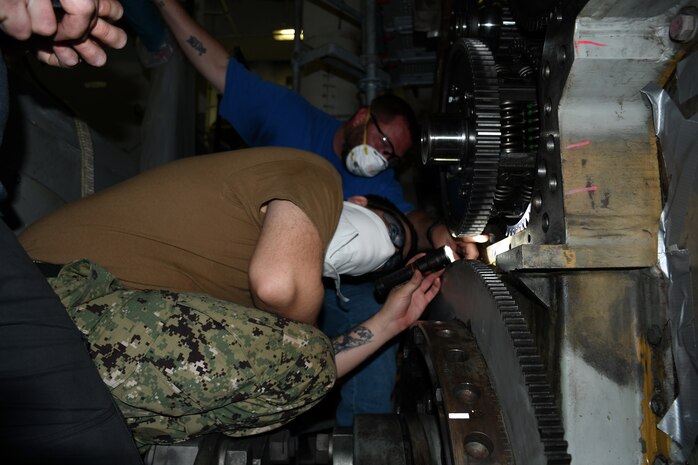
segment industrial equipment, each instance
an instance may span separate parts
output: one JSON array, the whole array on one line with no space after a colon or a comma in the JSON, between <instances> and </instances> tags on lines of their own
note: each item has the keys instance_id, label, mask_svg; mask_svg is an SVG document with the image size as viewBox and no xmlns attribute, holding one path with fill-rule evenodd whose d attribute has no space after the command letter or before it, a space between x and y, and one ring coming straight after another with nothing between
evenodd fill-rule
<instances>
[{"instance_id":1,"label":"industrial equipment","mask_svg":"<svg viewBox=\"0 0 698 465\"><path fill-rule=\"evenodd\" d=\"M422 160L438 168L444 216L453 235L495 234L496 241L487 248L484 263L459 261L448 268L440 297L431 305L430 318L414 327L405 350L395 416L358 417L353 429L353 463L524 464L664 464L689 462L696 438L696 343L691 248L696 241L689 223L695 220L695 105L685 105L695 94L696 57L695 50L695 11L684 2L514 1L447 1L441 11L444 27L437 83L438 111L430 117L422 137Z\"/></svg>"},{"instance_id":2,"label":"industrial equipment","mask_svg":"<svg viewBox=\"0 0 698 465\"><path fill-rule=\"evenodd\" d=\"M436 8L441 18L439 54L434 113L428 118L422 137L422 161L437 171L444 219L454 235L492 234L496 240L483 251L483 261L457 261L447 266L440 295L431 305L426 318L411 329L403 354L394 415L357 415L352 430L316 435L315 457L296 463L373 464L519 464L663 464L696 463L698 384L694 294L698 281L690 271L695 265L696 180L697 170L696 91L698 14L688 1L604 0L541 1L447 0ZM288 452L288 442L277 438L260 450ZM224 461L239 449L231 439L217 457ZM262 457L246 451L245 460Z\"/></svg>"},{"instance_id":3,"label":"industrial equipment","mask_svg":"<svg viewBox=\"0 0 698 465\"><path fill-rule=\"evenodd\" d=\"M331 463L339 465L543 465L660 465L698 463L698 352L693 295L698 289L695 224L698 217L698 51L698 2L690 0L428 0L412 2L417 10L440 18L440 26L427 34L438 39L434 110L427 119L421 141L422 163L435 174L442 216L455 236L491 234L494 239L482 252L482 260L448 263L440 295L406 337L393 415L357 415L353 429L309 433L311 457L299 456L298 439L284 431L253 438L206 437L178 445L151 447L145 464ZM120 163L119 179L135 169Z\"/></svg>"}]
</instances>

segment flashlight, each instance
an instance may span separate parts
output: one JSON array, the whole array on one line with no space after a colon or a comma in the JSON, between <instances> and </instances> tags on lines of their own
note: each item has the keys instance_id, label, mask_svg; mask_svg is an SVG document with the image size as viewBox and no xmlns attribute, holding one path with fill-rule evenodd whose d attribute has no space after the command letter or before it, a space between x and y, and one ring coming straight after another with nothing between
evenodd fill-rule
<instances>
[{"instance_id":1,"label":"flashlight","mask_svg":"<svg viewBox=\"0 0 698 465\"><path fill-rule=\"evenodd\" d=\"M431 250L424 256L418 259L412 263L400 269L377 279L374 283L376 293L380 296L385 296L394 287L409 280L413 275L415 270L419 270L424 275L430 272L438 271L454 261L455 261L455 256L451 248L447 245L437 249Z\"/></svg>"}]
</instances>

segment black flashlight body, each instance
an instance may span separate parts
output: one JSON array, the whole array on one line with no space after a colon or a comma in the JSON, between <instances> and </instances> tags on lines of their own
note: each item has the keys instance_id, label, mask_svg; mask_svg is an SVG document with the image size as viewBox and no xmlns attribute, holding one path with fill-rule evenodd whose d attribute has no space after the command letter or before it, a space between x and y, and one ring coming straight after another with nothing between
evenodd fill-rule
<instances>
[{"instance_id":1,"label":"black flashlight body","mask_svg":"<svg viewBox=\"0 0 698 465\"><path fill-rule=\"evenodd\" d=\"M415 270L419 270L424 275L430 272L438 271L450 263L454 261L452 250L447 246L427 252L426 255L418 259L412 263L404 267L377 279L374 283L376 293L382 297L386 296L392 288L409 280L413 275Z\"/></svg>"}]
</instances>

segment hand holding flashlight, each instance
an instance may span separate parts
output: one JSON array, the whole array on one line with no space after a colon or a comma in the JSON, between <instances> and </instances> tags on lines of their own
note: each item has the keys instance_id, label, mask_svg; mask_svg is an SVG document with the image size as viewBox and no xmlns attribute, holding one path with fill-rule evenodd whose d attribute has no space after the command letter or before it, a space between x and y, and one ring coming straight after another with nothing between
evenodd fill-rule
<instances>
[{"instance_id":1,"label":"hand holding flashlight","mask_svg":"<svg viewBox=\"0 0 698 465\"><path fill-rule=\"evenodd\" d=\"M413 275L415 270L419 270L424 275L444 268L455 260L455 256L451 248L447 245L440 248L429 251L422 257L409 264L404 267L377 279L374 284L377 295L384 298L392 288L409 280Z\"/></svg>"}]
</instances>

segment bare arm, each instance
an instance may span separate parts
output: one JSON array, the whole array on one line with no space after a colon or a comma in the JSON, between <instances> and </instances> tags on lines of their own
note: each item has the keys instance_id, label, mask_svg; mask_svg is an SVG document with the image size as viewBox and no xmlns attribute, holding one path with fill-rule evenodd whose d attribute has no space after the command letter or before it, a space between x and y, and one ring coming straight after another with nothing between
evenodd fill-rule
<instances>
[{"instance_id":1,"label":"bare arm","mask_svg":"<svg viewBox=\"0 0 698 465\"><path fill-rule=\"evenodd\" d=\"M419 318L428 304L440 290L442 270L423 278L420 272L416 272L408 283L392 291L381 310L368 320L345 334L334 339L333 344L338 377L344 376L370 356L391 339L406 329Z\"/></svg>"},{"instance_id":2,"label":"bare arm","mask_svg":"<svg viewBox=\"0 0 698 465\"><path fill-rule=\"evenodd\" d=\"M221 43L209 33L188 14L177 0L153 0L161 12L162 16L186 57L192 64L220 93L224 92L226 72L230 56Z\"/></svg>"},{"instance_id":3,"label":"bare arm","mask_svg":"<svg viewBox=\"0 0 698 465\"><path fill-rule=\"evenodd\" d=\"M306 323L314 324L320 310L324 293L321 277L322 271L323 247L318 230L304 212L292 202L283 200L273 200L266 205L266 211L262 231L249 266L250 289L256 307L287 318Z\"/></svg>"}]
</instances>

